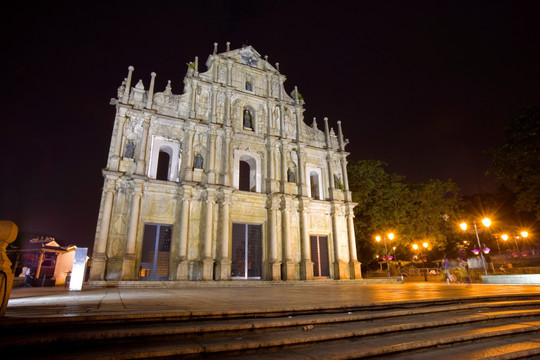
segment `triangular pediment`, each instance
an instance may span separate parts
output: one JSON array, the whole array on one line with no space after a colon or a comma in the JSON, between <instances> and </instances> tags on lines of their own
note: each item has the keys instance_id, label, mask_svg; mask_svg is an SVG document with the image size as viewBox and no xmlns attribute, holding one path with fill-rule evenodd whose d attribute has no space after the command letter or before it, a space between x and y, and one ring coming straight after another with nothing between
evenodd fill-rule
<instances>
[{"instance_id":1,"label":"triangular pediment","mask_svg":"<svg viewBox=\"0 0 540 360\"><path fill-rule=\"evenodd\" d=\"M264 70L268 70L277 71L277 69L273 66L256 51L250 44L241 48L232 50L225 52L219 54L224 57L233 58L237 62L257 68Z\"/></svg>"}]
</instances>

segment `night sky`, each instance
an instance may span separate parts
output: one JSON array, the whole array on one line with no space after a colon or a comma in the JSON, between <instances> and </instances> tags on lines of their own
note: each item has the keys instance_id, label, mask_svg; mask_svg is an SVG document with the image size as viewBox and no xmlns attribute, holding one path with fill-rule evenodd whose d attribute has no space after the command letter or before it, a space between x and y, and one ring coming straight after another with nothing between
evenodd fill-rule
<instances>
[{"instance_id":1,"label":"night sky","mask_svg":"<svg viewBox=\"0 0 540 360\"><path fill-rule=\"evenodd\" d=\"M322 2L238 1L207 2L197 1L143 1L46 2L7 1L1 7L2 66L1 91L1 139L0 218L14 221L23 232L50 234L63 243L92 248L103 181L101 170L106 165L115 111L109 103L126 75L128 66L134 66L133 85L141 78L148 89L151 71L157 72L155 92L163 91L170 79L174 95L182 93L187 64L198 55L201 72L215 41L219 52L225 51L226 42L231 41L231 50L249 44L273 64L279 61L281 73L287 76L286 89L289 94L297 85L305 100L305 118L308 125L315 116L321 129L326 116L337 132L335 123L341 119L345 137L349 139L349 160L374 159L388 162L388 171L404 175L408 181L421 182L432 178L455 181L464 195L496 190L496 183L484 174L491 158L484 152L502 141L505 126L522 108L540 104L540 29L538 1L388 1Z\"/></svg>"}]
</instances>

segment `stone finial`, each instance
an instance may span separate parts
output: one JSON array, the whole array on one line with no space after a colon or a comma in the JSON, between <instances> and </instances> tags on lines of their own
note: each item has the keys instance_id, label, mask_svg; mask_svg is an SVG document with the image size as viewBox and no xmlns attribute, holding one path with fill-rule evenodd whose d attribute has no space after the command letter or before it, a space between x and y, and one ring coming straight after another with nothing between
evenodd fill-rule
<instances>
[{"instance_id":1,"label":"stone finial","mask_svg":"<svg viewBox=\"0 0 540 360\"><path fill-rule=\"evenodd\" d=\"M264 55L265 60L268 61L268 55Z\"/></svg>"},{"instance_id":2,"label":"stone finial","mask_svg":"<svg viewBox=\"0 0 540 360\"><path fill-rule=\"evenodd\" d=\"M214 42L214 47L213 54L216 54L217 53L218 43L216 42Z\"/></svg>"},{"instance_id":3,"label":"stone finial","mask_svg":"<svg viewBox=\"0 0 540 360\"><path fill-rule=\"evenodd\" d=\"M277 71L279 72L280 71L279 66L279 62L276 62L276 65L275 63Z\"/></svg>"},{"instance_id":4,"label":"stone finial","mask_svg":"<svg viewBox=\"0 0 540 360\"><path fill-rule=\"evenodd\" d=\"M317 129L317 126L316 117L313 117L312 127L313 129Z\"/></svg>"},{"instance_id":5,"label":"stone finial","mask_svg":"<svg viewBox=\"0 0 540 360\"><path fill-rule=\"evenodd\" d=\"M226 50L227 52L230 51L230 42L226 42Z\"/></svg>"},{"instance_id":6,"label":"stone finial","mask_svg":"<svg viewBox=\"0 0 540 360\"><path fill-rule=\"evenodd\" d=\"M149 87L147 103L146 107L150 109L151 109L152 105L153 98L154 88L156 73L152 71L151 76L150 87Z\"/></svg>"},{"instance_id":7,"label":"stone finial","mask_svg":"<svg viewBox=\"0 0 540 360\"><path fill-rule=\"evenodd\" d=\"M129 66L128 69L128 77L127 75L125 90L123 96L122 102L127 103L129 99L129 97L131 85L132 74L134 70L134 68L133 66Z\"/></svg>"},{"instance_id":8,"label":"stone finial","mask_svg":"<svg viewBox=\"0 0 540 360\"><path fill-rule=\"evenodd\" d=\"M169 79L166 87L166 88L164 92L164 94L168 95L172 95L171 81Z\"/></svg>"}]
</instances>

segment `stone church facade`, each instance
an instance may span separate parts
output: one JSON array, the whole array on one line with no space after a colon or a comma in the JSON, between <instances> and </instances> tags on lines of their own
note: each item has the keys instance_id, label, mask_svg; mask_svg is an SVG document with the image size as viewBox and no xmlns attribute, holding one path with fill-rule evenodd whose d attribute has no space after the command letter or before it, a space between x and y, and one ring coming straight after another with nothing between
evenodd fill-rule
<instances>
[{"instance_id":1,"label":"stone church facade","mask_svg":"<svg viewBox=\"0 0 540 360\"><path fill-rule=\"evenodd\" d=\"M284 91L285 76L250 46L231 51L227 42L227 51L218 54L216 43L206 63L207 71L199 72L198 59L188 65L181 95L174 95L170 81L163 92L154 92L155 73L151 74L149 86L146 90L141 79L132 87L133 66L128 73L112 102L117 108L107 165L103 172L104 182L89 280L121 281L144 280L216 280L253 279L270 280L361 279L361 269L357 258L353 219L354 206L348 186L345 143L339 121L336 135L325 117L322 131L314 120L310 127L303 122L304 102L296 87L289 95Z\"/></svg>"}]
</instances>

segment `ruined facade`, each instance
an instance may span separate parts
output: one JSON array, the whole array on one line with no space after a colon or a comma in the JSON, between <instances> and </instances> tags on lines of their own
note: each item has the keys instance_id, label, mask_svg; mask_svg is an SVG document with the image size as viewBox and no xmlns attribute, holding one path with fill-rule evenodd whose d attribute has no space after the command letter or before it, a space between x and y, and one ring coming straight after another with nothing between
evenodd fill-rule
<instances>
[{"instance_id":1,"label":"ruined facade","mask_svg":"<svg viewBox=\"0 0 540 360\"><path fill-rule=\"evenodd\" d=\"M117 107L107 166L103 171L104 183L89 279L110 281L155 279L176 280L212 280L257 279L266 280L361 279L360 265L357 259L353 220L353 207L347 179L345 142L339 121L337 136L325 118L322 130L318 129L315 119L310 127L303 122L304 102L296 87L289 95L284 91L285 76L250 46L239 49L218 53L216 43L213 54L208 57L205 72L199 72L198 60L188 64L182 94L174 95L170 81L163 92L154 92L155 73L151 74L148 90L141 81L132 86L133 67L129 67L128 75L118 90L117 98L110 101Z\"/></svg>"}]
</instances>

